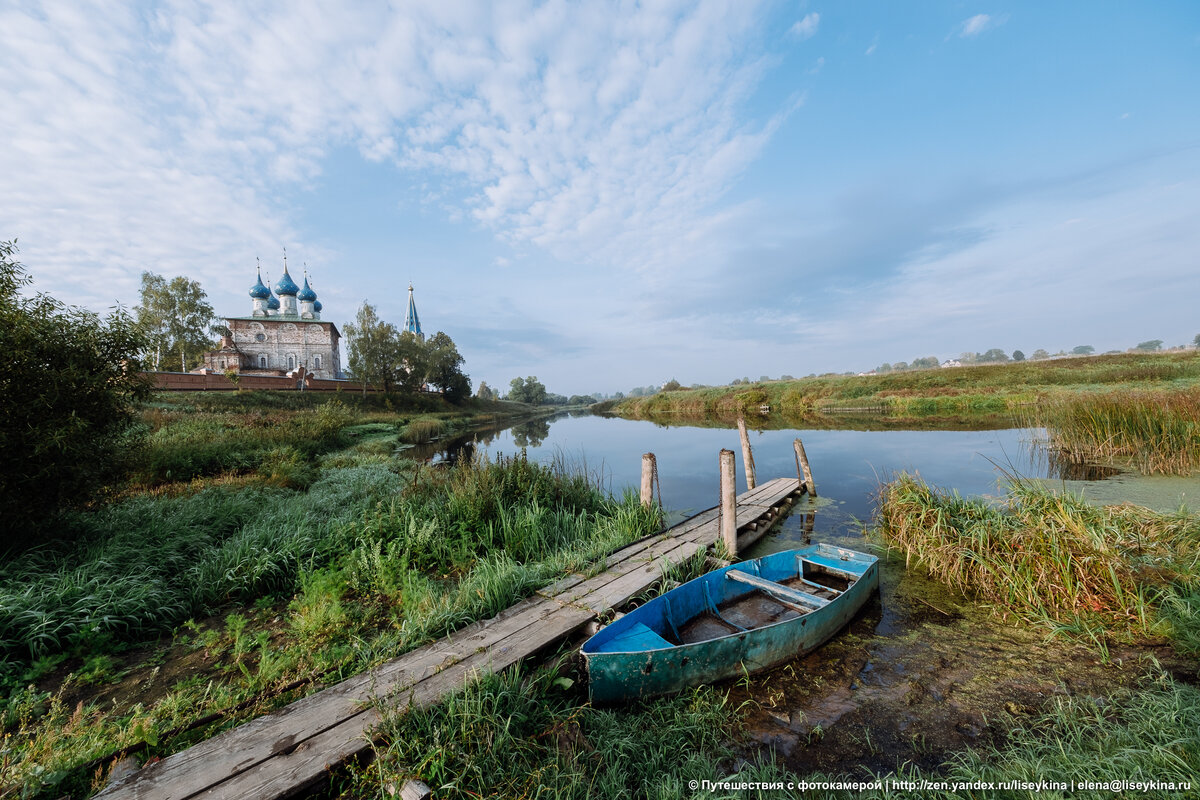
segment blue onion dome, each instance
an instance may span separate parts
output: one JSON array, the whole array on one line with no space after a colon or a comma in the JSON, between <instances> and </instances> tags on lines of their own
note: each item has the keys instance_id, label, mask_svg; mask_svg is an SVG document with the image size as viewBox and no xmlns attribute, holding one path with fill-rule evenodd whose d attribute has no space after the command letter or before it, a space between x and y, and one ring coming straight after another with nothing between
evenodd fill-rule
<instances>
[{"instance_id":1,"label":"blue onion dome","mask_svg":"<svg viewBox=\"0 0 1200 800\"><path fill-rule=\"evenodd\" d=\"M293 296L298 293L299 288L295 283L288 273L286 267L284 274L274 287L275 293L280 296Z\"/></svg>"},{"instance_id":2,"label":"blue onion dome","mask_svg":"<svg viewBox=\"0 0 1200 800\"><path fill-rule=\"evenodd\" d=\"M300 290L297 296L297 300L304 302L311 302L316 301L317 295L310 287L306 277L305 277L303 289Z\"/></svg>"},{"instance_id":3,"label":"blue onion dome","mask_svg":"<svg viewBox=\"0 0 1200 800\"><path fill-rule=\"evenodd\" d=\"M267 309L274 311L279 310L281 306L279 299L273 294L271 294L268 300Z\"/></svg>"},{"instance_id":4,"label":"blue onion dome","mask_svg":"<svg viewBox=\"0 0 1200 800\"><path fill-rule=\"evenodd\" d=\"M256 283L250 290L249 295L252 299L261 300L268 299L271 295L270 289L262 283L261 274L260 272Z\"/></svg>"},{"instance_id":5,"label":"blue onion dome","mask_svg":"<svg viewBox=\"0 0 1200 800\"><path fill-rule=\"evenodd\" d=\"M314 311L319 313L322 309L322 303L318 300L316 300L313 307Z\"/></svg>"}]
</instances>

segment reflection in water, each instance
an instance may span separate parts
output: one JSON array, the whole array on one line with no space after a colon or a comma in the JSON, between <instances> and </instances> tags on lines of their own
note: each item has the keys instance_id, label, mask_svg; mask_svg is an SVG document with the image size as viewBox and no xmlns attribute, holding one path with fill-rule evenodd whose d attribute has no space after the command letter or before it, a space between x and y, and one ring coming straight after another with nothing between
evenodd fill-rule
<instances>
[{"instance_id":1,"label":"reflection in water","mask_svg":"<svg viewBox=\"0 0 1200 800\"><path fill-rule=\"evenodd\" d=\"M545 439L549 436L550 426L550 419L542 419L532 420L515 425L511 429L514 446L522 448L540 447Z\"/></svg>"}]
</instances>

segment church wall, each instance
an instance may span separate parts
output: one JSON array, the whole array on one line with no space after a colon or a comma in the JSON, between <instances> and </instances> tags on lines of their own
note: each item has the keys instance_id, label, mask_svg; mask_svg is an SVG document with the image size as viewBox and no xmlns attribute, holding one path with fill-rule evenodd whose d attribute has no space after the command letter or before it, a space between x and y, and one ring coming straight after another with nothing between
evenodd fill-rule
<instances>
[{"instance_id":1,"label":"church wall","mask_svg":"<svg viewBox=\"0 0 1200 800\"><path fill-rule=\"evenodd\" d=\"M299 318L283 319L266 317L251 320L243 319L226 319L236 347L243 354L241 370L245 371L268 370L281 370L287 373L303 365L316 378L335 379L341 370L339 346L339 337L332 323L323 323Z\"/></svg>"}]
</instances>

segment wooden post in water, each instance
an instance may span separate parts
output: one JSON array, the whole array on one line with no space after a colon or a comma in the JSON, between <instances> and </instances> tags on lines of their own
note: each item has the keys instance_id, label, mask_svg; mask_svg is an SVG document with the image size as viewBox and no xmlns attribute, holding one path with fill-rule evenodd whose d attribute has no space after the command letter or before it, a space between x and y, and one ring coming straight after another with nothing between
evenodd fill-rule
<instances>
[{"instance_id":1,"label":"wooden post in water","mask_svg":"<svg viewBox=\"0 0 1200 800\"><path fill-rule=\"evenodd\" d=\"M656 466L654 453L645 453L642 457L642 465L640 495L641 505L646 508L650 508L653 501L653 480Z\"/></svg>"},{"instance_id":2,"label":"wooden post in water","mask_svg":"<svg viewBox=\"0 0 1200 800\"><path fill-rule=\"evenodd\" d=\"M740 436L745 471L748 490L756 487L755 465L744 417L739 415L737 422Z\"/></svg>"},{"instance_id":3,"label":"wooden post in water","mask_svg":"<svg viewBox=\"0 0 1200 800\"><path fill-rule=\"evenodd\" d=\"M802 481L805 488L809 495L813 497L817 496L809 465L803 445L800 439L796 438L794 441L794 447L798 472L798 479Z\"/></svg>"},{"instance_id":4,"label":"wooden post in water","mask_svg":"<svg viewBox=\"0 0 1200 800\"><path fill-rule=\"evenodd\" d=\"M730 557L736 557L737 553L736 489L735 466L735 455L733 451L726 449L721 449L719 459L721 482L720 496L721 500L720 528L721 538Z\"/></svg>"}]
</instances>

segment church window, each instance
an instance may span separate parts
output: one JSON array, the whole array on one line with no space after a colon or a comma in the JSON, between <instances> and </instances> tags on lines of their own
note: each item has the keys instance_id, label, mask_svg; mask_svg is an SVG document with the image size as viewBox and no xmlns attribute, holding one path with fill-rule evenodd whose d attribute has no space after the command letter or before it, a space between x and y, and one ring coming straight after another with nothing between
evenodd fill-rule
<instances>
[{"instance_id":1,"label":"church window","mask_svg":"<svg viewBox=\"0 0 1200 800\"><path fill-rule=\"evenodd\" d=\"M321 358L319 354L314 357L314 369L321 369Z\"/></svg>"},{"instance_id":2,"label":"church window","mask_svg":"<svg viewBox=\"0 0 1200 800\"><path fill-rule=\"evenodd\" d=\"M267 368L267 357L264 355L260 355L259 362L260 368Z\"/></svg>"},{"instance_id":3,"label":"church window","mask_svg":"<svg viewBox=\"0 0 1200 800\"><path fill-rule=\"evenodd\" d=\"M225 370L226 366L226 361L225 359L221 359L220 364L220 368Z\"/></svg>"},{"instance_id":4,"label":"church window","mask_svg":"<svg viewBox=\"0 0 1200 800\"><path fill-rule=\"evenodd\" d=\"M260 333L256 334L255 339L260 342L264 341L266 337L263 333Z\"/></svg>"},{"instance_id":5,"label":"church window","mask_svg":"<svg viewBox=\"0 0 1200 800\"><path fill-rule=\"evenodd\" d=\"M287 359L288 369L290 371L295 369L295 356L289 355Z\"/></svg>"}]
</instances>

